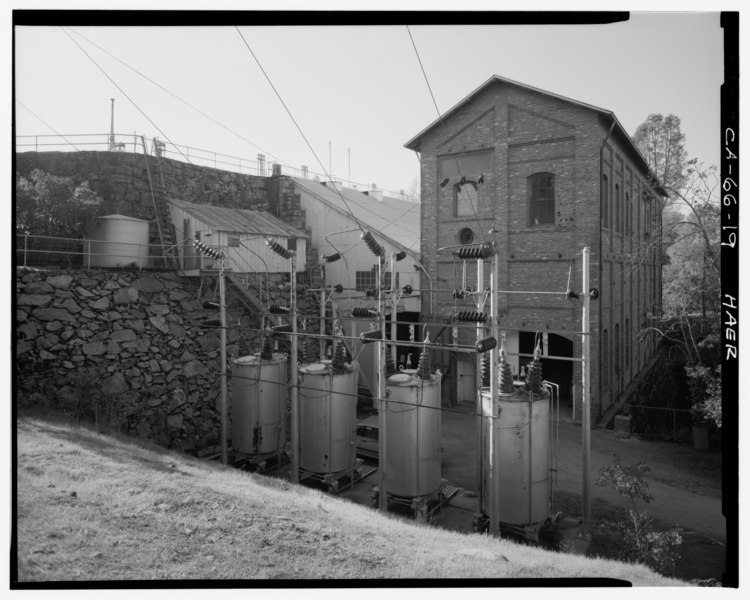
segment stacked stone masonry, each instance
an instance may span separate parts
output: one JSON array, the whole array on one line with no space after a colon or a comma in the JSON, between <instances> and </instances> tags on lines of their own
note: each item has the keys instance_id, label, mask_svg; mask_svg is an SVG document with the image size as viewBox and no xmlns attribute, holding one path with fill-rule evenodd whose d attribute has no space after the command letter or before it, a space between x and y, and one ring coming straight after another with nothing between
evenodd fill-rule
<instances>
[{"instance_id":1,"label":"stacked stone masonry","mask_svg":"<svg viewBox=\"0 0 750 600\"><path fill-rule=\"evenodd\" d=\"M16 280L16 337L17 400L20 405L74 412L81 418L96 418L101 427L154 441L165 446L200 454L217 451L220 435L220 330L200 325L203 320L219 316L202 308L197 286L173 273L149 273L137 271L33 271L19 268ZM258 349L257 315L248 315L240 305L227 307L227 357L232 358ZM284 289L283 281L273 281L272 288ZM300 293L302 311L306 310L305 295ZM231 399L231 368L228 393Z\"/></svg>"}]
</instances>

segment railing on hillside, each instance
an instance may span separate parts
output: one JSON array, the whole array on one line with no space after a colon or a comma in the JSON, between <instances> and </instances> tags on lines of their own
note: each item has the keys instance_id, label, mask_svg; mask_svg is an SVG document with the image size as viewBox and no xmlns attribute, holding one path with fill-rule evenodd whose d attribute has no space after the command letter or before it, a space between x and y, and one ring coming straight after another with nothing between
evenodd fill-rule
<instances>
[{"instance_id":1,"label":"railing on hillside","mask_svg":"<svg viewBox=\"0 0 750 600\"><path fill-rule=\"evenodd\" d=\"M142 244L85 239L77 239L43 236L16 234L16 265L26 267L90 268L94 267L147 268L163 262L164 248L158 244ZM195 268L203 268L200 263Z\"/></svg>"},{"instance_id":2,"label":"railing on hillside","mask_svg":"<svg viewBox=\"0 0 750 600\"><path fill-rule=\"evenodd\" d=\"M317 178L322 181L328 180L328 175L310 170L305 166L298 168L267 160L259 153L255 159L235 156L185 145L175 144L155 138L145 138L149 154L204 166L246 174L262 176L272 176L275 170L282 175L305 179ZM43 151L113 151L139 154L143 152L140 135L132 134L115 134L113 141L110 134L80 134L62 135L45 134L41 135L16 135L16 152ZM347 181L350 187L353 182L332 173L330 179L336 181ZM398 198L403 191L382 190L391 196ZM366 191L371 186L354 182L354 185Z\"/></svg>"}]
</instances>

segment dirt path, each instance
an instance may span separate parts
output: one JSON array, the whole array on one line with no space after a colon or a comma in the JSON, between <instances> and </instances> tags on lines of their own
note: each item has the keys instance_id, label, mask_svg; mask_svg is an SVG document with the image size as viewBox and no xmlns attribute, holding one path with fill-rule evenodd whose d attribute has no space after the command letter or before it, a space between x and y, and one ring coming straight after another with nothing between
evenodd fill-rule
<instances>
[{"instance_id":1,"label":"dirt path","mask_svg":"<svg viewBox=\"0 0 750 600\"><path fill-rule=\"evenodd\" d=\"M615 455L625 465L643 461L650 466L650 472L644 477L655 500L644 507L650 516L666 524L694 530L722 543L726 542L725 520L721 513L721 454L695 450L690 446L642 440L635 437L621 438L613 430L595 429L591 433L591 448L590 461L592 486L591 491L592 502L601 499L615 506L628 507L628 500L617 495L612 489L593 486L598 469L611 464ZM561 419L558 472L556 489L581 495L582 491L582 432L580 424Z\"/></svg>"}]
</instances>

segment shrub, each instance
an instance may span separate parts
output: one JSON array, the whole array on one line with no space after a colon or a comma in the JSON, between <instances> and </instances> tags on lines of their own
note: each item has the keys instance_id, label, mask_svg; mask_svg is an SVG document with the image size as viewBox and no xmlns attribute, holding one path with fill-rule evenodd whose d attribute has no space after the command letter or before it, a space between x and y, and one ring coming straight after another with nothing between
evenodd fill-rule
<instances>
[{"instance_id":1,"label":"shrub","mask_svg":"<svg viewBox=\"0 0 750 600\"><path fill-rule=\"evenodd\" d=\"M619 495L630 498L631 506L628 510L628 519L619 522L607 521L601 524L604 531L620 541L622 548L619 558L625 560L644 564L663 574L670 574L673 570L678 556L673 548L683 543L679 527L664 531L657 529L645 510L641 510L640 503L649 503L654 498L648 491L648 485L642 477L651 469L642 461L629 466L624 466L615 458L612 465L599 470L596 486L613 488Z\"/></svg>"}]
</instances>

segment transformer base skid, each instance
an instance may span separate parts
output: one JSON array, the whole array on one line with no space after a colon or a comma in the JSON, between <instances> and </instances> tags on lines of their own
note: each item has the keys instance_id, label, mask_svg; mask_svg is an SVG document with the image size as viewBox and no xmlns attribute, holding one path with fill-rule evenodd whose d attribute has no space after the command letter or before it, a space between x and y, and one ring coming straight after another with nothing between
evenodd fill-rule
<instances>
[{"instance_id":1,"label":"transformer base skid","mask_svg":"<svg viewBox=\"0 0 750 600\"><path fill-rule=\"evenodd\" d=\"M416 497L407 497L388 494L388 499L387 503L389 511L404 513L409 513L418 522L427 523L431 522L436 513L444 506L448 503L451 498L458 492L460 488L448 488L446 480L442 479L438 490L430 494ZM380 492L378 487L374 487L371 492L371 507L378 508L380 501Z\"/></svg>"},{"instance_id":2,"label":"transformer base skid","mask_svg":"<svg viewBox=\"0 0 750 600\"><path fill-rule=\"evenodd\" d=\"M351 487L358 482L373 473L376 469L364 467L362 459L357 459L352 469L336 473L316 473L307 471L300 469L299 474L299 482L306 485L320 489L332 494L336 494L345 490Z\"/></svg>"},{"instance_id":3,"label":"transformer base skid","mask_svg":"<svg viewBox=\"0 0 750 600\"><path fill-rule=\"evenodd\" d=\"M523 525L519 525L500 522L498 524L499 532L501 536L528 541L538 544L546 539L548 532L554 530L559 513L538 523ZM473 521L473 531L476 533L490 533L490 517L482 513L475 513Z\"/></svg>"},{"instance_id":4,"label":"transformer base skid","mask_svg":"<svg viewBox=\"0 0 750 600\"><path fill-rule=\"evenodd\" d=\"M289 458L283 453L276 453L269 455L251 455L231 450L228 452L229 464L233 467L252 472L263 473L278 470L280 467L289 462Z\"/></svg>"}]
</instances>

